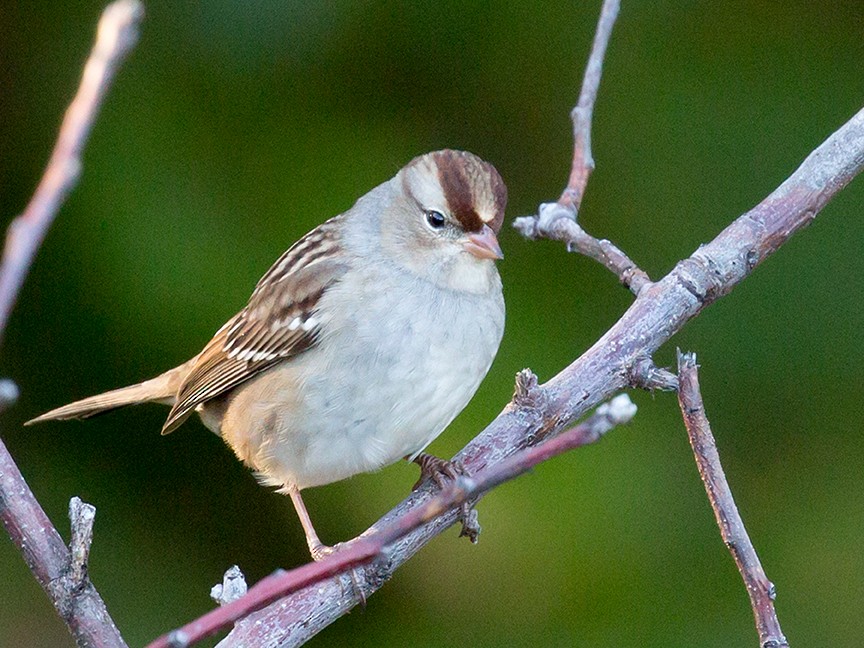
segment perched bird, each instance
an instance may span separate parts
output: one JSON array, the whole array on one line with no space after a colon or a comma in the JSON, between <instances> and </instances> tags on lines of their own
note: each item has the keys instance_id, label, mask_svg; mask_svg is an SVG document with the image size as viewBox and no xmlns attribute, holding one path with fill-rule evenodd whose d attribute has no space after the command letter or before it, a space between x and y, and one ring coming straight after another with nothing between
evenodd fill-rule
<instances>
[{"instance_id":1,"label":"perched bird","mask_svg":"<svg viewBox=\"0 0 864 648\"><path fill-rule=\"evenodd\" d=\"M326 484L391 464L403 457L419 463L424 471L447 471L446 462L422 453L468 403L491 366L503 334L505 311L501 282L494 261L503 257L496 236L503 221L507 189L495 167L468 152L444 150L417 157L390 179L359 199L351 209L315 228L284 253L258 283L247 305L221 328L197 356L153 379L63 406L28 422L84 418L133 403L158 402L172 406L162 434L174 431L196 410L207 427L223 438L239 458L255 471L262 482L290 495L304 529L311 554L316 561L331 551L318 539L300 494L301 489Z\"/></svg>"}]
</instances>

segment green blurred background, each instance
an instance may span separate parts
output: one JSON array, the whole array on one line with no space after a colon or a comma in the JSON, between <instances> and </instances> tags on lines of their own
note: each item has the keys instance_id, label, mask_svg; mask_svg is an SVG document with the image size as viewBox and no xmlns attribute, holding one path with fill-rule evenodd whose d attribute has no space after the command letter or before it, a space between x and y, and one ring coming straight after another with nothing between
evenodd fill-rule
<instances>
[{"instance_id":1,"label":"green blurred background","mask_svg":"<svg viewBox=\"0 0 864 648\"><path fill-rule=\"evenodd\" d=\"M141 42L119 74L87 147L83 178L52 228L20 298L3 347L0 371L20 384L21 402L3 416L2 435L40 501L65 535L67 500L75 494L98 506L91 574L127 641L135 647L211 608L208 590L236 562L251 581L308 559L290 500L261 488L219 440L196 421L166 438L158 436L166 410L148 406L81 423L20 427L25 419L71 400L146 378L191 357L243 303L259 277L291 242L389 176L414 155L444 146L470 149L496 164L510 187L509 220L557 196L566 180L571 150L569 111L575 101L599 9L599 2L465 3L154 2L149 2ZM403 568L367 606L323 631L316 645L639 646L753 646L756 638L745 590L716 530L672 395L635 393L639 415L599 444L554 460L491 494L479 507L484 533L476 548L449 531ZM655 278L773 190L817 144L864 105L864 6L859 2L693 2L625 2L611 45L594 123L596 170L583 206L582 223L595 235L612 238ZM857 179L803 232L729 296L713 306L658 354L658 363L673 365L675 345L699 353L704 395L732 487L768 574L777 583L780 622L794 645L857 646L864 631L864 506L862 381L864 304L864 179ZM448 457L472 438L510 399L515 371L528 366L546 380L592 344L633 300L598 263L565 252L561 244L524 242L508 225L501 238L508 323L498 360L471 406L430 449ZM63 111L77 86L102 2L4 2L0 10L0 211L4 224L24 207L43 170ZM358 534L405 495L416 478L415 466L401 465L308 492L307 501L325 542ZM73 644L10 541L0 540L0 647L69 646Z\"/></svg>"}]
</instances>

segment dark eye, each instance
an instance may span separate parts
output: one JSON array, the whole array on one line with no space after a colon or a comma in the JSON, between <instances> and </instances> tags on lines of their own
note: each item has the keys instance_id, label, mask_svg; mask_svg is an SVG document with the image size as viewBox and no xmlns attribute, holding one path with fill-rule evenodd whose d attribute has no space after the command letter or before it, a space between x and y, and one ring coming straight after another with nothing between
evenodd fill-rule
<instances>
[{"instance_id":1,"label":"dark eye","mask_svg":"<svg viewBox=\"0 0 864 648\"><path fill-rule=\"evenodd\" d=\"M446 222L444 215L437 211L433 210L425 211L426 220L430 227L434 229L438 229L444 226Z\"/></svg>"}]
</instances>

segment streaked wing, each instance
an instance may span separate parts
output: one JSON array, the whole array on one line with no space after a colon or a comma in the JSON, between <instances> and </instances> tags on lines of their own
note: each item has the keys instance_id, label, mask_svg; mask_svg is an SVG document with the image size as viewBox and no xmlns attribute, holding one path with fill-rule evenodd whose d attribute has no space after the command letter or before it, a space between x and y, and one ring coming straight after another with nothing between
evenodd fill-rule
<instances>
[{"instance_id":1,"label":"streaked wing","mask_svg":"<svg viewBox=\"0 0 864 648\"><path fill-rule=\"evenodd\" d=\"M335 224L337 217L326 222L295 243L270 269L259 282L246 307L221 328L200 354L180 387L176 401L163 428L163 434L167 434L181 425L197 406L235 387L277 363L303 352L314 345L321 325L315 316L320 298L346 271L345 264L337 258L338 234Z\"/></svg>"}]
</instances>

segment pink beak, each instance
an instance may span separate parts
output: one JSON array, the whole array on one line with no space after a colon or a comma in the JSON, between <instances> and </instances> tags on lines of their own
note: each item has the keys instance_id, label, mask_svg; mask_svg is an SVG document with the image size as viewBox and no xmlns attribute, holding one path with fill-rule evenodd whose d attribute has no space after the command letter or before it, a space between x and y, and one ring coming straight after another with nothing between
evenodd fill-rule
<instances>
[{"instance_id":1,"label":"pink beak","mask_svg":"<svg viewBox=\"0 0 864 648\"><path fill-rule=\"evenodd\" d=\"M469 242L464 246L468 251L479 259L503 259L503 253L498 242L496 235L488 225L484 225L479 233L473 233L468 235Z\"/></svg>"}]
</instances>

